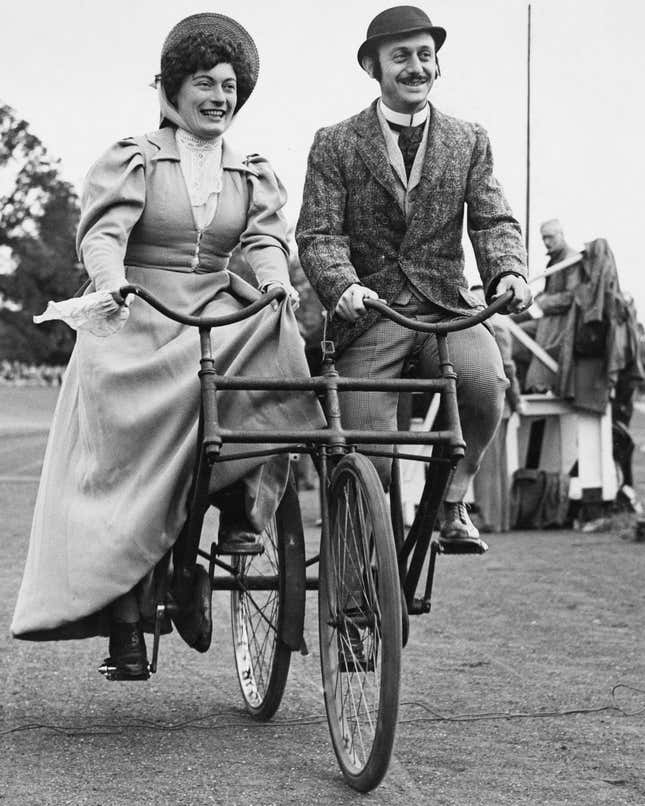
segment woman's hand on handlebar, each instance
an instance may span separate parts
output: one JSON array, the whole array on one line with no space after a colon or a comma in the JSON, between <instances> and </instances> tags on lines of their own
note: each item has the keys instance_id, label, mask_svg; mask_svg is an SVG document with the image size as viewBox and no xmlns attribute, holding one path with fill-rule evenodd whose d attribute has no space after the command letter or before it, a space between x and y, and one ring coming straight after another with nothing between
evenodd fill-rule
<instances>
[{"instance_id":1,"label":"woman's hand on handlebar","mask_svg":"<svg viewBox=\"0 0 645 806\"><path fill-rule=\"evenodd\" d=\"M293 310L295 311L299 308L300 302L300 296L297 290L292 285L281 282L274 281L266 284L262 289L262 293L266 293L271 290L278 287L283 288L285 291L290 304ZM278 300L271 303L273 310L277 310L279 306Z\"/></svg>"},{"instance_id":2,"label":"woman's hand on handlebar","mask_svg":"<svg viewBox=\"0 0 645 806\"><path fill-rule=\"evenodd\" d=\"M115 310L127 304L127 299L122 296L119 289L117 289L109 292L112 298L116 305Z\"/></svg>"},{"instance_id":3,"label":"woman's hand on handlebar","mask_svg":"<svg viewBox=\"0 0 645 806\"><path fill-rule=\"evenodd\" d=\"M343 319L350 322L354 322L361 316L367 312L362 300L366 298L379 300L379 296L376 292L369 288L360 284L356 283L351 285L343 292L335 308L335 313Z\"/></svg>"},{"instance_id":4,"label":"woman's hand on handlebar","mask_svg":"<svg viewBox=\"0 0 645 806\"><path fill-rule=\"evenodd\" d=\"M516 275L504 275L498 282L494 298L501 296L508 291L513 292L513 297L508 303L507 308L509 313L518 313L526 309L531 305L533 298L531 290L524 278Z\"/></svg>"}]
</instances>

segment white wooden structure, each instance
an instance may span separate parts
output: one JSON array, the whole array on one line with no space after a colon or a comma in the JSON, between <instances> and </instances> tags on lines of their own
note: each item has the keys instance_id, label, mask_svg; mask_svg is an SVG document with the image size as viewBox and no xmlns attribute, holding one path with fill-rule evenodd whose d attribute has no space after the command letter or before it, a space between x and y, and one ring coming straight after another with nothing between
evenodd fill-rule
<instances>
[{"instance_id":1,"label":"white wooden structure","mask_svg":"<svg viewBox=\"0 0 645 806\"><path fill-rule=\"evenodd\" d=\"M543 394L522 395L524 406L523 415L511 417L508 424L506 445L509 481L511 485L513 471L526 466L527 452L532 424L539 420L545 419L545 425L539 459L539 468L549 472L569 473L577 460L578 476L571 479L569 498L579 500L585 497L584 493L589 492L591 498L600 496L602 501L612 501L616 497L618 485L616 469L613 459L611 413L609 405L602 416L574 408L569 402Z\"/></svg>"},{"instance_id":2,"label":"white wooden structure","mask_svg":"<svg viewBox=\"0 0 645 806\"><path fill-rule=\"evenodd\" d=\"M613 455L610 406L603 416L575 409L570 403L549 395L532 394L523 396L523 414L512 414L508 422L506 446L508 474L504 482L510 491L514 471L526 466L531 427L536 421L545 420L539 459L539 468L549 472L568 473L578 461L578 475L571 478L568 498L574 500L586 499L607 502L615 500L618 488L618 480ZM426 465L422 462L401 460L401 471L403 515L405 525L411 525L424 486ZM437 412L439 400L435 394L424 419L412 418L410 430L429 430L432 426ZM431 455L432 446L406 446L406 452ZM470 490L466 500L471 502L473 497Z\"/></svg>"}]
</instances>

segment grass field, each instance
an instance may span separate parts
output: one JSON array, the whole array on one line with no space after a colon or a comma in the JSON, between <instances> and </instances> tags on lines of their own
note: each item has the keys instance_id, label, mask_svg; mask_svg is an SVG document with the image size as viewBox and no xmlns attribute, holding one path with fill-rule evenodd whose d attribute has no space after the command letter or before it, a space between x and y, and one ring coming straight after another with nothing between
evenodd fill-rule
<instances>
[{"instance_id":1,"label":"grass field","mask_svg":"<svg viewBox=\"0 0 645 806\"><path fill-rule=\"evenodd\" d=\"M16 431L21 430L26 431L48 429L51 417L59 391L59 387L21 386L10 386L0 385L0 433L12 430Z\"/></svg>"}]
</instances>

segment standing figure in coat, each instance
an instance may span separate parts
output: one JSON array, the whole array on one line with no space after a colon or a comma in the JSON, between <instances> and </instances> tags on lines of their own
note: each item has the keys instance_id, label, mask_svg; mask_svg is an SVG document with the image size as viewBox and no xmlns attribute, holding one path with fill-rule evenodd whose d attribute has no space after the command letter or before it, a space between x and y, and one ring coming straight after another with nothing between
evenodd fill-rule
<instances>
[{"instance_id":1,"label":"standing figure in coat","mask_svg":"<svg viewBox=\"0 0 645 806\"><path fill-rule=\"evenodd\" d=\"M510 289L515 294L509 309L522 310L532 299L526 280L526 260L520 229L492 172L492 159L488 137L482 127L444 115L427 101L439 69L437 54L447 36L444 28L433 26L425 12L413 6L398 6L379 13L369 25L366 39L357 52L359 65L380 84L381 95L370 107L339 124L317 131L310 153L302 207L296 233L302 265L325 307L333 314L331 322L338 355L337 368L342 374L398 378L411 362L422 377L439 375L435 337L412 332L365 309L362 299L379 297L426 321L438 321L472 313L481 303L470 293L463 271L462 231L465 206L468 230L487 300ZM469 484L500 421L507 382L495 338L484 325L450 335L449 346L458 377L459 408L467 449L448 487L441 531L442 540L479 540L463 502ZM396 421L397 394L352 392L341 395L342 418L346 427L392 429ZM374 458L374 463L386 489L390 483L390 461Z\"/></svg>"},{"instance_id":2,"label":"standing figure in coat","mask_svg":"<svg viewBox=\"0 0 645 806\"><path fill-rule=\"evenodd\" d=\"M239 156L222 137L256 84L259 64L256 46L243 26L222 14L208 13L189 16L174 27L163 44L159 82L161 128L114 144L90 169L82 195L77 249L92 283L87 296L71 303L98 298L93 314L102 324L80 332L63 382L47 448L35 510L27 562L12 625L14 637L41 641L109 634L109 662L120 678L143 679L148 673L142 614L146 577L175 542L185 522L198 440L200 339L198 329L169 320L135 296L128 307L118 291L127 282L141 285L172 307L190 315L218 316L235 312L275 285L285 287L288 300L245 321L219 328L213 334L213 356L219 373L276 377L309 375L293 309L298 297L289 280L285 192L267 160L257 155ZM215 464L209 488L220 510L219 553L253 553L259 549L256 538L276 509L288 478L288 457L254 458ZM227 392L218 395L218 417L222 427L255 430L320 427L324 421L314 394ZM190 609L172 617L183 639L202 652L209 647L197 634ZM256 276L259 291L227 269L231 253L238 244ZM222 452L233 455L244 448L226 445Z\"/></svg>"},{"instance_id":3,"label":"standing figure in coat","mask_svg":"<svg viewBox=\"0 0 645 806\"><path fill-rule=\"evenodd\" d=\"M560 349L566 334L570 310L574 302L574 292L584 279L581 262L546 277L544 289L536 298L530 312L535 318L525 321L520 321L520 327L557 362L560 358ZM555 374L532 354L524 345L514 341L513 356L517 364L522 388L528 392L557 391L557 379ZM548 258L547 269L556 264L577 254L575 250L567 243L560 220L551 219L541 224L540 232ZM529 312L520 315L522 319L528 316Z\"/></svg>"}]
</instances>

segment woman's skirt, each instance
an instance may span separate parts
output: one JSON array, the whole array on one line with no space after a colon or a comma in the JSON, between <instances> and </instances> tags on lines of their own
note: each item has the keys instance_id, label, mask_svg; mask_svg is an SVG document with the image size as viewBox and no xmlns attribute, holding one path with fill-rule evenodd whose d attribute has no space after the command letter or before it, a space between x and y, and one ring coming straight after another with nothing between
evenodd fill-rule
<instances>
[{"instance_id":1,"label":"woman's skirt","mask_svg":"<svg viewBox=\"0 0 645 806\"><path fill-rule=\"evenodd\" d=\"M85 637L106 632L105 606L138 584L174 543L187 516L188 494L194 470L200 402L199 366L200 346L198 329L170 321L139 298L133 298L129 320L121 331L104 339L80 332L62 384L48 442L34 514L28 554L11 630L16 638L39 640ZM212 330L213 357L218 374L263 376L269 378L308 377L308 370L295 318L289 304L282 304L276 312L270 306L248 320ZM226 271L209 274L192 274L149 269L128 268L128 281L141 284L173 308L189 314L215 316L235 311L258 295L255 290ZM218 394L218 414L221 427L252 430L318 428L325 422L313 393L224 391ZM220 489L243 477L247 483L248 513L258 529L273 512L286 481L287 463L247 460L216 465L211 480L211 492ZM250 447L229 445L224 448L229 455Z\"/></svg>"}]
</instances>

